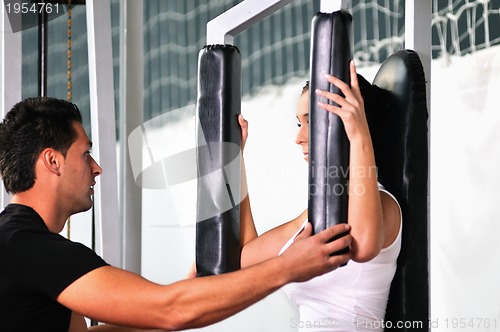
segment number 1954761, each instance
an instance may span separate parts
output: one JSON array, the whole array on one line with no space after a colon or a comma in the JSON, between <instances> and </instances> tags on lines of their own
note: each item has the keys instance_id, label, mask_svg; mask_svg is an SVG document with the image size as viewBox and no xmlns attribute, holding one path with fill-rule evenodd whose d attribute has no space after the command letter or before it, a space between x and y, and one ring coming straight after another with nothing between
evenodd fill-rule
<instances>
[{"instance_id":1,"label":"number 1954761","mask_svg":"<svg viewBox=\"0 0 500 332\"><path fill-rule=\"evenodd\" d=\"M43 13L51 14L53 13L58 14L60 9L59 3L46 3L42 2L38 3L22 3L5 3L5 7L7 14L27 14L32 13L36 14Z\"/></svg>"}]
</instances>

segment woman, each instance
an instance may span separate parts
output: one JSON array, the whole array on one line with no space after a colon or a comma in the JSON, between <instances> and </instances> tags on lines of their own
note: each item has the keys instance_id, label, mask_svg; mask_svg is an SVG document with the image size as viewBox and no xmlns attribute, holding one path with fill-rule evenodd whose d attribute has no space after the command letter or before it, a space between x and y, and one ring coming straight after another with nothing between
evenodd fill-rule
<instances>
[{"instance_id":1,"label":"woman","mask_svg":"<svg viewBox=\"0 0 500 332\"><path fill-rule=\"evenodd\" d=\"M341 80L329 75L324 78L339 88L345 97L325 91L318 90L313 92L338 104L339 107L319 102L320 107L339 116L342 120L350 143L350 162L348 222L351 226L351 234L354 240L351 246L352 260L346 266L304 283L291 284L283 289L298 307L300 316L299 331L347 331L382 330L390 285L396 269L396 260L401 246L401 215L398 203L377 181L376 164L369 130L364 111L363 99L360 92L355 66L351 61L351 88ZM242 247L241 266L245 267L260 262L283 252L307 223L307 209L296 218L257 237L250 206L248 195L241 204L241 233ZM297 114L299 131L295 142L301 146L306 162L308 160L308 144L309 88L306 84L298 101ZM248 124L240 115L239 120L242 130L242 147L243 149L248 135ZM242 184L246 183L244 171Z\"/></svg>"}]
</instances>

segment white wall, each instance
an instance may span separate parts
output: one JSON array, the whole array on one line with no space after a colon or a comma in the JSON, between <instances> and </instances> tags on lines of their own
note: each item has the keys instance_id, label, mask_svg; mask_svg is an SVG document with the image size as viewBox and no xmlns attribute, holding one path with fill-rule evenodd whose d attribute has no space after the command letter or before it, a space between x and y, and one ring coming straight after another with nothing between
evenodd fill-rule
<instances>
[{"instance_id":1,"label":"white wall","mask_svg":"<svg viewBox=\"0 0 500 332\"><path fill-rule=\"evenodd\" d=\"M500 213L498 189L500 185L500 47L496 46L469 56L451 58L449 65L443 60L436 60L432 64L431 163L431 212L430 216L431 272L431 303L433 331L500 331L500 288L497 283L500 278L500 265L498 261L500 254ZM460 329L463 323L472 324Z\"/></svg>"}]
</instances>

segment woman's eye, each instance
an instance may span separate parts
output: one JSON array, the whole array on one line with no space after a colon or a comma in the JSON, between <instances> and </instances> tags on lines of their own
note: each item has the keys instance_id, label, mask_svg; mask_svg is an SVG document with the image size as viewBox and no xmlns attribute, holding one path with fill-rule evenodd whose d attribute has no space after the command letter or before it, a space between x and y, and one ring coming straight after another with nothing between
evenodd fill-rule
<instances>
[{"instance_id":1,"label":"woman's eye","mask_svg":"<svg viewBox=\"0 0 500 332\"><path fill-rule=\"evenodd\" d=\"M298 121L297 125L300 129L301 126L301 123L299 122Z\"/></svg>"}]
</instances>

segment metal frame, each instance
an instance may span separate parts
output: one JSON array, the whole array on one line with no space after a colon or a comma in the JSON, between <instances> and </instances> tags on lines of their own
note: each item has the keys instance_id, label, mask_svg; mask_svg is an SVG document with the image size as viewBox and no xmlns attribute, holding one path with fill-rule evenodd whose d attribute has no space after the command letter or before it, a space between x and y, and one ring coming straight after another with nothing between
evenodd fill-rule
<instances>
[{"instance_id":1,"label":"metal frame","mask_svg":"<svg viewBox=\"0 0 500 332\"><path fill-rule=\"evenodd\" d=\"M320 5L320 12L325 13L332 13L332 12L347 8L347 1L349 0L321 0Z\"/></svg>"},{"instance_id":2,"label":"metal frame","mask_svg":"<svg viewBox=\"0 0 500 332\"><path fill-rule=\"evenodd\" d=\"M247 29L254 24L262 20L291 2L293 0L245 0L213 19L207 23L207 44L212 45L222 44L233 45L235 36ZM320 12L333 12L347 7L347 0L321 0Z\"/></svg>"},{"instance_id":3,"label":"metal frame","mask_svg":"<svg viewBox=\"0 0 500 332\"><path fill-rule=\"evenodd\" d=\"M428 140L429 162L429 168L430 170L431 157L432 153L430 139L431 125L430 121L431 115L431 75L432 47L432 1L410 0L406 0L405 7L405 48L412 49L418 53L423 67L426 80L426 87L427 105L429 116L428 127L429 138ZM430 216L432 207L430 203L430 183L432 183L432 172L429 172L428 181L428 218L427 225L429 242L428 243L428 252L430 252ZM430 279L429 277L429 287L428 293L429 297L428 309L429 307L429 314L432 314L431 301L432 300ZM429 258L428 266L429 276L431 273L431 261Z\"/></svg>"},{"instance_id":4,"label":"metal frame","mask_svg":"<svg viewBox=\"0 0 500 332\"><path fill-rule=\"evenodd\" d=\"M293 0L245 0L213 19L207 23L207 44L212 45L222 44L233 45L235 36L247 29L254 24L262 20L291 2ZM321 0L321 4L320 8L321 12L332 12L347 7L347 0Z\"/></svg>"},{"instance_id":5,"label":"metal frame","mask_svg":"<svg viewBox=\"0 0 500 332\"><path fill-rule=\"evenodd\" d=\"M234 37L254 24L262 20L292 1L293 0L245 0L213 19L207 23L207 44L212 45L223 44L232 45L234 42Z\"/></svg>"},{"instance_id":6,"label":"metal frame","mask_svg":"<svg viewBox=\"0 0 500 332\"><path fill-rule=\"evenodd\" d=\"M431 73L432 47L431 37L432 38L432 1L412 0L406 0L405 7L405 49L411 49L417 52L421 60L424 70L427 85L427 104L430 112Z\"/></svg>"},{"instance_id":7,"label":"metal frame","mask_svg":"<svg viewBox=\"0 0 500 332\"><path fill-rule=\"evenodd\" d=\"M17 103L22 100L22 47L21 32L13 33L5 10L5 6L0 5L0 91L0 116L2 120L6 113ZM5 207L10 200L10 195L6 194L3 184L0 190L0 208Z\"/></svg>"},{"instance_id":8,"label":"metal frame","mask_svg":"<svg viewBox=\"0 0 500 332\"><path fill-rule=\"evenodd\" d=\"M141 273L142 231L141 215L142 211L142 188L136 184L132 170L129 151L128 138L132 131L143 124L143 97L144 83L142 78L144 74L143 45L143 0L120 0L120 63L119 104L120 120L119 124L120 150L120 217L122 224L122 260L124 269L137 273ZM143 160L134 160L134 165L140 165Z\"/></svg>"},{"instance_id":9,"label":"metal frame","mask_svg":"<svg viewBox=\"0 0 500 332\"><path fill-rule=\"evenodd\" d=\"M117 172L116 149L115 109L114 96L112 46L110 0L86 1L88 39L90 96L91 126L93 146L93 155L103 169L103 173L94 188L94 206L96 229L96 246L95 251L111 265L121 267L120 229L119 218Z\"/></svg>"}]
</instances>

